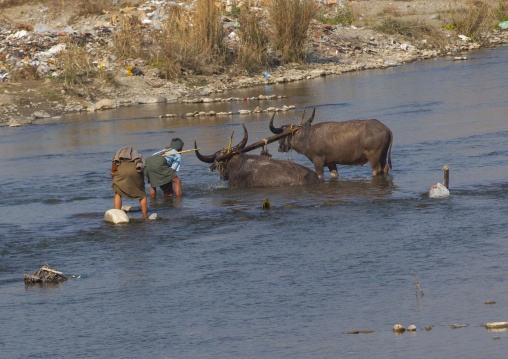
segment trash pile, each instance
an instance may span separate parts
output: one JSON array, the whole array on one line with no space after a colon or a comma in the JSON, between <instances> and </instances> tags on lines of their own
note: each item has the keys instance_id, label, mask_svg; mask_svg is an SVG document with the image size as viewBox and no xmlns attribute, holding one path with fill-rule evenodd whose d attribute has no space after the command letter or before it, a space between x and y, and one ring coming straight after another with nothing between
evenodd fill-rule
<instances>
[{"instance_id":1,"label":"trash pile","mask_svg":"<svg viewBox=\"0 0 508 359\"><path fill-rule=\"evenodd\" d=\"M67 280L67 279L64 275L63 277L63 273L51 268L47 263L36 272L32 274L23 274L24 278L25 284L46 283L55 283Z\"/></svg>"},{"instance_id":2,"label":"trash pile","mask_svg":"<svg viewBox=\"0 0 508 359\"><path fill-rule=\"evenodd\" d=\"M41 78L59 75L61 70L58 61L58 55L64 51L68 43L77 44L84 47L90 57L97 60L92 63L102 70L119 70L126 75L143 75L139 70L129 70L127 64L116 64L117 57L114 53L114 39L115 33L122 31L122 25L134 26L149 38L156 32L161 30L164 22L175 7L179 7L190 10L196 6L194 4L178 3L174 1L163 0L161 1L149 1L137 8L127 7L115 12L106 12L92 20L87 20L94 23L77 28L81 25L65 26L54 26L42 23L38 23L34 25L17 23L9 28L7 23L0 25L0 82L7 80L13 76L7 71L16 72L24 68L34 69ZM239 26L238 22L223 16L223 24L226 36L231 39L237 38L235 31ZM231 7L230 0L223 2L222 8ZM236 6L240 6L237 1Z\"/></svg>"}]
</instances>

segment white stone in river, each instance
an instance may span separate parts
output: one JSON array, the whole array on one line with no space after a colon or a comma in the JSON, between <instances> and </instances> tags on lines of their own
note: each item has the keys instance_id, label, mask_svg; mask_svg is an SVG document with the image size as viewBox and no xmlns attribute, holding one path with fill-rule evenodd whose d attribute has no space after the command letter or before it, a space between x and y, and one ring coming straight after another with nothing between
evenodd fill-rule
<instances>
[{"instance_id":1,"label":"white stone in river","mask_svg":"<svg viewBox=\"0 0 508 359\"><path fill-rule=\"evenodd\" d=\"M104 217L105 221L108 222L115 224L127 223L129 222L129 218L126 213L122 210L118 209L111 209L107 211L106 210Z\"/></svg>"},{"instance_id":2,"label":"white stone in river","mask_svg":"<svg viewBox=\"0 0 508 359\"><path fill-rule=\"evenodd\" d=\"M414 325L410 325L407 329L407 331L416 331L416 326Z\"/></svg>"},{"instance_id":3,"label":"white stone in river","mask_svg":"<svg viewBox=\"0 0 508 359\"><path fill-rule=\"evenodd\" d=\"M393 327L393 331L396 332L403 332L405 331L405 327L404 327L400 324L395 324Z\"/></svg>"},{"instance_id":4,"label":"white stone in river","mask_svg":"<svg viewBox=\"0 0 508 359\"><path fill-rule=\"evenodd\" d=\"M153 220L157 219L158 215L157 217L157 213L153 213L149 216L149 220Z\"/></svg>"},{"instance_id":5,"label":"white stone in river","mask_svg":"<svg viewBox=\"0 0 508 359\"><path fill-rule=\"evenodd\" d=\"M439 198L448 197L450 194L449 190L443 184L439 183L438 183L434 185L433 185L430 190L429 195L430 198Z\"/></svg>"}]
</instances>

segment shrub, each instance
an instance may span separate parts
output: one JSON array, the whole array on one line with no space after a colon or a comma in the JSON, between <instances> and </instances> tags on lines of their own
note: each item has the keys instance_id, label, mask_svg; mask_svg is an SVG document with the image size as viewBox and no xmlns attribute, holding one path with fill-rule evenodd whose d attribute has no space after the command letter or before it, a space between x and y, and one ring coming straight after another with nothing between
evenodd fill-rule
<instances>
[{"instance_id":1,"label":"shrub","mask_svg":"<svg viewBox=\"0 0 508 359\"><path fill-rule=\"evenodd\" d=\"M271 43L274 50L281 52L283 61L300 61L305 59L305 53L304 46L307 40L307 33L311 20L316 17L317 7L313 0L272 0L269 6L270 20L272 32L271 35Z\"/></svg>"},{"instance_id":2,"label":"shrub","mask_svg":"<svg viewBox=\"0 0 508 359\"><path fill-rule=\"evenodd\" d=\"M252 72L268 65L268 57L267 53L269 41L267 32L263 26L258 15L253 12L242 13L239 19L241 25L238 32L240 39L240 46L237 51L236 56L239 66L248 71L248 72Z\"/></svg>"},{"instance_id":3,"label":"shrub","mask_svg":"<svg viewBox=\"0 0 508 359\"><path fill-rule=\"evenodd\" d=\"M470 2L466 7L461 3L454 2L449 4L449 12L451 19L451 23L448 28L455 28L460 33L468 36L474 39L480 39L483 33L488 32L498 21L496 14L489 6L479 1Z\"/></svg>"},{"instance_id":4,"label":"shrub","mask_svg":"<svg viewBox=\"0 0 508 359\"><path fill-rule=\"evenodd\" d=\"M357 17L351 7L352 6L345 6L341 8L336 8L336 13L333 15L326 14L322 12L318 14L317 18L321 23L326 24L337 25L341 24L344 26L349 26L355 21Z\"/></svg>"},{"instance_id":5,"label":"shrub","mask_svg":"<svg viewBox=\"0 0 508 359\"><path fill-rule=\"evenodd\" d=\"M388 18L383 20L381 24L375 27L376 30L391 35L398 34L410 40L427 40L429 44L439 47L443 47L447 43L446 36L439 30L431 26L419 21L404 21L392 18Z\"/></svg>"}]
</instances>

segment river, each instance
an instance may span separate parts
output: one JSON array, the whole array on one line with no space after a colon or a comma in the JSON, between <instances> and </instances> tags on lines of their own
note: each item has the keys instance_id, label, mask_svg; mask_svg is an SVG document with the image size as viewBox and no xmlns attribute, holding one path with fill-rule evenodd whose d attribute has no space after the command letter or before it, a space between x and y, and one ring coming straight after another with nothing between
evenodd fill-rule
<instances>
[{"instance_id":1,"label":"river","mask_svg":"<svg viewBox=\"0 0 508 359\"><path fill-rule=\"evenodd\" d=\"M261 102L245 101L229 103L148 105L90 114L76 114L21 128L0 128L0 291L0 358L354 358L451 357L455 358L504 357L506 351L507 331L491 332L483 326L486 322L508 321L508 295L506 287L508 244L508 46L471 53L467 61L444 59L414 63L384 70L370 70L313 80L232 91L221 96L287 95L286 99ZM202 153L209 154L227 145L234 130L233 142L240 142L243 122L249 131L249 144L270 136L267 114L188 118L158 118L161 114L197 111L252 109L256 107L295 105L297 109L275 115L275 125L299 122L304 108L316 108L316 122L377 118L393 130L392 169L388 176L372 178L369 166L339 166L339 179L332 179L326 170L324 183L308 187L231 189L191 153L184 154L180 176L184 197L149 199L149 212L159 215L156 221L140 220L140 212L132 212L130 224L115 226L104 222L104 212L113 207L110 173L111 158L121 146L130 145L146 156L170 143L171 137L180 137L188 150L197 141ZM23 273L34 273L45 263L75 278L57 285L29 286L23 283ZM428 195L431 185L443 181L443 165L450 165L450 197L432 200ZM268 147L273 156L313 166L302 154L278 152L275 142ZM393 324L416 325L417 331L396 336L392 330ZM260 209L266 197L274 209ZM137 201L124 200L124 204L138 205ZM415 286L416 277L424 294Z\"/></svg>"}]
</instances>

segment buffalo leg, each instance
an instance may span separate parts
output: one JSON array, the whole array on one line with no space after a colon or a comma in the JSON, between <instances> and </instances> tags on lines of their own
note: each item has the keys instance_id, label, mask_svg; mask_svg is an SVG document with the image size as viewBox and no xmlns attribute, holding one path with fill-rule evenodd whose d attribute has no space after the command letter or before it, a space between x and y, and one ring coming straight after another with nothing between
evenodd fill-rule
<instances>
[{"instance_id":1,"label":"buffalo leg","mask_svg":"<svg viewBox=\"0 0 508 359\"><path fill-rule=\"evenodd\" d=\"M323 179L324 165L324 163L320 162L313 162L316 174L318 175L318 177L320 180Z\"/></svg>"},{"instance_id":2,"label":"buffalo leg","mask_svg":"<svg viewBox=\"0 0 508 359\"><path fill-rule=\"evenodd\" d=\"M373 175L373 176L382 175L384 174L384 169L380 162L375 162L377 163L370 163Z\"/></svg>"},{"instance_id":3,"label":"buffalo leg","mask_svg":"<svg viewBox=\"0 0 508 359\"><path fill-rule=\"evenodd\" d=\"M332 164L334 165L329 165L328 168L330 172L332 178L337 178L339 176L338 173L337 167L336 164Z\"/></svg>"}]
</instances>

